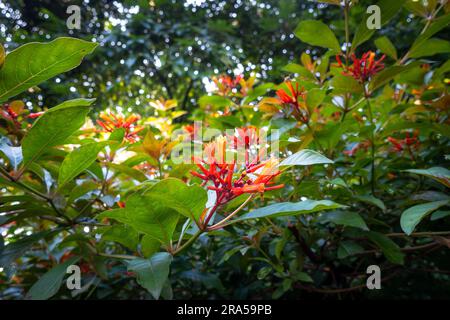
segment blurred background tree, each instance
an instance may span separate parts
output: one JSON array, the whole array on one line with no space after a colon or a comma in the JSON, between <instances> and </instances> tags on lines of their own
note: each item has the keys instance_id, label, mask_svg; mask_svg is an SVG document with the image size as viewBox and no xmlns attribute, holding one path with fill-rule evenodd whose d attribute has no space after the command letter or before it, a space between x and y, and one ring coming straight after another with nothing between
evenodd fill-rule
<instances>
[{"instance_id":1,"label":"blurred background tree","mask_svg":"<svg viewBox=\"0 0 450 320\"><path fill-rule=\"evenodd\" d=\"M180 109L189 111L195 107L197 98L203 94L210 84L210 76L224 73L249 75L254 72L258 78L265 81L280 82L290 73L282 69L288 62L298 62L304 50L313 55L321 54L295 38L293 32L299 21L306 19L318 19L324 21L339 34L343 34L343 10L337 5L310 1L284 0L234 0L226 1L194 0L88 1L19 0L7 3L0 3L0 34L8 52L26 41L49 41L60 36L71 36L100 43L100 47L76 71L65 74L49 81L33 92L22 95L28 106L36 111L44 107L52 107L63 100L81 96L97 98L98 110L109 107L149 114L152 110L148 105L148 100L160 97L177 99ZM420 26L412 22L413 15L403 10L400 17L394 20L383 30L398 47L400 53L402 49L401 44L410 44ZM69 5L79 5L81 9L81 29L69 30L65 24L69 15L66 11ZM359 6L352 9L350 23L352 31L358 25L365 6ZM360 49L365 50L372 43L368 43Z\"/></svg>"}]
</instances>

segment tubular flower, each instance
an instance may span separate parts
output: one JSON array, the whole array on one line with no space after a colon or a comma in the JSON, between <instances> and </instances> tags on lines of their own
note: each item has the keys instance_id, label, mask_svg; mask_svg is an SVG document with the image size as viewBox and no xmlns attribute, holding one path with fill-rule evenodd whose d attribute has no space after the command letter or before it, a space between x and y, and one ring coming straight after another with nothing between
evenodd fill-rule
<instances>
[{"instance_id":1,"label":"tubular flower","mask_svg":"<svg viewBox=\"0 0 450 320\"><path fill-rule=\"evenodd\" d=\"M188 124L190 125L184 125L182 128L183 132L191 139L194 139L195 135L198 130L194 125Z\"/></svg>"},{"instance_id":2,"label":"tubular flower","mask_svg":"<svg viewBox=\"0 0 450 320\"><path fill-rule=\"evenodd\" d=\"M353 53L351 57L353 62L353 66L346 66L342 64L340 57L336 54L336 59L340 67L345 70L341 74L348 76L352 76L353 78L361 83L365 83L367 81L374 75L385 68L382 62L385 58L385 54L379 59L375 61L375 52L369 51L364 53L359 60Z\"/></svg>"},{"instance_id":3,"label":"tubular flower","mask_svg":"<svg viewBox=\"0 0 450 320\"><path fill-rule=\"evenodd\" d=\"M30 113L27 117L31 119L35 119L39 117L45 113L43 112L38 112L34 113Z\"/></svg>"},{"instance_id":4,"label":"tubular flower","mask_svg":"<svg viewBox=\"0 0 450 320\"><path fill-rule=\"evenodd\" d=\"M244 152L245 162L246 166L250 163L251 149L255 147L260 145L261 141L257 131L257 127L252 126L241 128L235 128L235 135L229 135L228 137L229 141L231 141L233 149L238 150L238 152ZM258 159L260 157L260 153L261 153L266 149L260 149L257 155Z\"/></svg>"},{"instance_id":5,"label":"tubular flower","mask_svg":"<svg viewBox=\"0 0 450 320\"><path fill-rule=\"evenodd\" d=\"M115 129L124 128L125 132L124 138L132 143L136 142L138 139L138 133L145 128L139 126L135 126L135 122L136 122L141 118L136 115L131 115L126 118L122 115L116 115L112 113L107 114L101 114L100 117L103 121L97 119L97 123L103 128L105 132L112 133Z\"/></svg>"},{"instance_id":6,"label":"tubular flower","mask_svg":"<svg viewBox=\"0 0 450 320\"><path fill-rule=\"evenodd\" d=\"M216 85L218 89L218 92L222 95L228 95L233 89L237 87L237 86L243 78L243 76L239 75L234 78L231 77L227 75L222 75L218 78L214 77L215 78L211 78Z\"/></svg>"},{"instance_id":7,"label":"tubular flower","mask_svg":"<svg viewBox=\"0 0 450 320\"><path fill-rule=\"evenodd\" d=\"M296 119L306 124L309 120L309 113L305 103L306 95L304 88L299 89L299 85L297 82L295 85L295 89L291 81L286 81L285 84L288 88L289 93L282 89L276 90L276 94L280 103L285 106L289 107L289 112L293 114Z\"/></svg>"},{"instance_id":8,"label":"tubular flower","mask_svg":"<svg viewBox=\"0 0 450 320\"><path fill-rule=\"evenodd\" d=\"M392 151L396 152L397 153L402 153L403 151L407 151L412 159L414 159L413 150L417 150L419 148L420 144L418 137L418 133L419 132L415 131L412 137L409 132L406 132L406 137L403 139L396 139L392 137L388 137L387 140L391 143L392 147Z\"/></svg>"},{"instance_id":9,"label":"tubular flower","mask_svg":"<svg viewBox=\"0 0 450 320\"><path fill-rule=\"evenodd\" d=\"M203 185L208 184L208 189L216 191L216 206L224 204L236 197L242 194L264 193L266 191L283 188L284 185L280 185L272 186L274 178L280 174L278 168L278 159L272 158L265 161L259 161L259 157L238 167L236 160L227 161L226 156L227 147L233 148L233 143L230 144L224 136L220 136L214 141L206 145L204 149L205 159L194 158L194 163L200 168L198 172L192 170L191 174L203 180Z\"/></svg>"}]
</instances>

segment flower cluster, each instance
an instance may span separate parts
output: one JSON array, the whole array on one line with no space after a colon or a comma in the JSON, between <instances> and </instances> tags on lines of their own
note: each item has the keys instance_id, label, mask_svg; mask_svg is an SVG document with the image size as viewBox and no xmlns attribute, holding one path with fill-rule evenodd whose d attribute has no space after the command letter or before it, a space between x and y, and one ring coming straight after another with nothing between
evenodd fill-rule
<instances>
[{"instance_id":1,"label":"flower cluster","mask_svg":"<svg viewBox=\"0 0 450 320\"><path fill-rule=\"evenodd\" d=\"M227 75L222 75L218 78L214 77L212 79L213 81L216 85L218 89L218 93L219 93L224 96L229 94L233 89L237 87L237 86L243 78L243 76L239 75L234 78L231 77Z\"/></svg>"},{"instance_id":2,"label":"flower cluster","mask_svg":"<svg viewBox=\"0 0 450 320\"><path fill-rule=\"evenodd\" d=\"M340 67L345 70L341 73L347 76L351 76L360 83L364 83L375 74L384 69L384 65L382 62L385 58L384 54L380 59L376 60L375 57L375 52L369 51L364 53L361 58L357 58L355 54L352 54L351 58L353 62L353 66L344 66L339 56L340 55L336 55L336 59Z\"/></svg>"},{"instance_id":3,"label":"flower cluster","mask_svg":"<svg viewBox=\"0 0 450 320\"><path fill-rule=\"evenodd\" d=\"M103 121L97 119L97 124L101 126L105 132L109 132L110 133L117 129L122 128L125 130L124 138L132 143L136 142L139 139L137 134L145 128L138 126L134 124L141 118L136 115L131 115L126 118L122 115L116 115L112 113L107 114L101 114L100 117Z\"/></svg>"},{"instance_id":4,"label":"flower cluster","mask_svg":"<svg viewBox=\"0 0 450 320\"><path fill-rule=\"evenodd\" d=\"M255 136L255 130L251 128L236 129L236 136L231 137L219 136L212 142L207 144L204 148L204 159L194 157L194 161L199 169L199 172L194 171L190 172L195 176L203 180L202 185L207 185L207 189L216 191L216 206L224 204L236 197L245 194L263 193L267 191L283 188L282 184L275 186L273 180L281 173L278 169L278 160L273 157L266 160L261 160L261 150L255 158L250 160L249 151L251 144L259 141ZM240 165L233 156L230 161L227 155L228 151L238 151L240 146L244 146L246 154L244 162Z\"/></svg>"},{"instance_id":5,"label":"flower cluster","mask_svg":"<svg viewBox=\"0 0 450 320\"><path fill-rule=\"evenodd\" d=\"M0 108L0 119L3 119L7 121L8 125L7 127L13 132L16 132L22 128L24 123L27 125L23 120L26 118L35 119L42 115L44 112L31 113L25 108L25 104L20 100L16 100L9 103L3 104Z\"/></svg>"},{"instance_id":6,"label":"flower cluster","mask_svg":"<svg viewBox=\"0 0 450 320\"><path fill-rule=\"evenodd\" d=\"M291 81L286 81L285 84L288 88L288 92L282 88L276 91L276 94L280 103L284 106L288 107L291 114L299 121L306 123L309 121L309 113L305 102L306 98L306 93L303 87L300 90L298 82L295 85L295 89Z\"/></svg>"},{"instance_id":7,"label":"flower cluster","mask_svg":"<svg viewBox=\"0 0 450 320\"><path fill-rule=\"evenodd\" d=\"M397 153L401 153L405 151L407 151L410 155L412 159L414 159L413 152L411 151L416 150L419 148L420 144L418 137L418 133L419 132L415 131L412 136L409 132L406 132L406 137L402 139L397 139L390 136L386 139L391 143L392 147L392 150Z\"/></svg>"}]
</instances>

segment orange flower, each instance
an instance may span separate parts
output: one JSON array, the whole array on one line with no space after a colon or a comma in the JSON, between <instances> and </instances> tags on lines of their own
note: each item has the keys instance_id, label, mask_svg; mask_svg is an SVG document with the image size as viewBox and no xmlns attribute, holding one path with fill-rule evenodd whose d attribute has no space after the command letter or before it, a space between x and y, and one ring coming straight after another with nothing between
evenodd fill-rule
<instances>
[{"instance_id":1,"label":"orange flower","mask_svg":"<svg viewBox=\"0 0 450 320\"><path fill-rule=\"evenodd\" d=\"M300 84L296 83L295 89L291 81L286 81L285 84L288 88L289 92L287 92L283 89L276 90L276 94L278 97L278 99L281 104L290 108L292 113L297 120L306 123L309 121L309 114L304 102L306 95L304 88L299 89L299 85Z\"/></svg>"},{"instance_id":2,"label":"orange flower","mask_svg":"<svg viewBox=\"0 0 450 320\"><path fill-rule=\"evenodd\" d=\"M227 75L222 75L218 78L214 77L212 78L213 82L217 85L218 91L221 95L228 95L233 89L237 87L237 86L243 78L243 76L239 75L234 78L231 77Z\"/></svg>"},{"instance_id":3,"label":"orange flower","mask_svg":"<svg viewBox=\"0 0 450 320\"><path fill-rule=\"evenodd\" d=\"M278 160L274 158L264 161L259 161L259 157L255 159L250 163L245 163L242 168L237 168L237 164L235 159L227 163L225 161L225 153L229 144L225 137L221 136L214 141L206 145L204 149L206 156L206 160L194 158L194 161L200 170L200 172L191 171L191 174L203 180L203 185L210 183L207 189L216 191L216 205L221 205L244 193L262 193L266 191L278 189L282 188L284 185L271 186L273 179L281 173L278 169Z\"/></svg>"},{"instance_id":4,"label":"orange flower","mask_svg":"<svg viewBox=\"0 0 450 320\"><path fill-rule=\"evenodd\" d=\"M103 121L97 119L97 123L103 128L105 132L112 133L115 129L124 128L125 132L124 138L132 143L136 142L139 138L137 134L145 128L139 126L135 126L135 122L136 122L141 118L137 115L131 115L126 118L122 115L116 115L112 113L107 114L101 114L100 117Z\"/></svg>"},{"instance_id":5,"label":"orange flower","mask_svg":"<svg viewBox=\"0 0 450 320\"><path fill-rule=\"evenodd\" d=\"M390 136L386 139L392 144L392 149L394 152L401 153L404 151L407 151L412 159L414 160L413 150L417 150L419 148L420 144L418 137L418 133L419 132L415 131L413 136L411 136L409 132L406 132L406 137L403 139L397 139Z\"/></svg>"},{"instance_id":6,"label":"orange flower","mask_svg":"<svg viewBox=\"0 0 450 320\"><path fill-rule=\"evenodd\" d=\"M343 65L339 55L336 55L336 59L338 63L338 65L345 70L341 74L348 76L352 76L353 78L361 83L365 83L367 81L374 75L385 68L382 62L385 58L385 54L379 59L375 61L375 52L369 51L364 53L359 60L353 53L351 57L353 62L353 66L347 66Z\"/></svg>"}]
</instances>

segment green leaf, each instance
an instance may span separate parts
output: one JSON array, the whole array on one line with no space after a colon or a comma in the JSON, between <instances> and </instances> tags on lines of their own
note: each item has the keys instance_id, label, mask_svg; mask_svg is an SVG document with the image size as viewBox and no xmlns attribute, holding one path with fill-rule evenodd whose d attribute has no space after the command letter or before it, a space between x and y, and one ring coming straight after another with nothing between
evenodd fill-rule
<instances>
[{"instance_id":1,"label":"green leaf","mask_svg":"<svg viewBox=\"0 0 450 320\"><path fill-rule=\"evenodd\" d=\"M160 252L155 254L148 259L134 259L128 262L128 271L136 273L137 277L137 282L143 287L148 290L155 299L159 299L162 290L164 285L168 278L170 270L170 265L172 261L172 256L168 253L164 252Z\"/></svg>"},{"instance_id":2,"label":"green leaf","mask_svg":"<svg viewBox=\"0 0 450 320\"><path fill-rule=\"evenodd\" d=\"M23 45L9 53L6 57L4 65L0 70L0 103L38 84L59 74L70 70L78 66L81 62L84 56L90 53L96 48L98 44L78 39L66 37L62 37L48 43L40 43L34 42Z\"/></svg>"},{"instance_id":3,"label":"green leaf","mask_svg":"<svg viewBox=\"0 0 450 320\"><path fill-rule=\"evenodd\" d=\"M369 89L372 91L387 83L391 80L398 75L415 67L419 65L420 65L420 61L416 61L407 65L395 65L385 69L380 72L373 77L369 84Z\"/></svg>"},{"instance_id":4,"label":"green leaf","mask_svg":"<svg viewBox=\"0 0 450 320\"><path fill-rule=\"evenodd\" d=\"M347 93L360 93L363 91L363 87L360 83L350 76L346 76L341 74L338 74L334 76L330 82L330 86L332 87L333 91L334 94Z\"/></svg>"},{"instance_id":5,"label":"green leaf","mask_svg":"<svg viewBox=\"0 0 450 320\"><path fill-rule=\"evenodd\" d=\"M82 172L86 169L90 167L92 163L96 161L98 153L110 142L105 141L103 142L95 142L82 145L68 154L62 163L59 170L58 183L59 189L66 183L72 180L76 177Z\"/></svg>"},{"instance_id":6,"label":"green leaf","mask_svg":"<svg viewBox=\"0 0 450 320\"><path fill-rule=\"evenodd\" d=\"M310 90L309 90L307 94L306 103L308 107L309 110L312 111L316 108L322 103L324 99L326 94L324 90L318 88L314 88Z\"/></svg>"},{"instance_id":7,"label":"green leaf","mask_svg":"<svg viewBox=\"0 0 450 320\"><path fill-rule=\"evenodd\" d=\"M23 160L22 149L19 145L19 147L11 146L5 142L0 142L0 151L4 153L4 154L9 160L11 166L16 170L22 161Z\"/></svg>"},{"instance_id":8,"label":"green leaf","mask_svg":"<svg viewBox=\"0 0 450 320\"><path fill-rule=\"evenodd\" d=\"M39 117L22 141L22 149L25 167L38 158L47 148L63 144L65 140L81 127L84 124L86 115L89 111L89 107L96 99L75 99L67 101L48 111Z\"/></svg>"},{"instance_id":9,"label":"green leaf","mask_svg":"<svg viewBox=\"0 0 450 320\"><path fill-rule=\"evenodd\" d=\"M337 255L339 259L343 259L349 256L355 255L363 252L364 248L360 246L360 245L353 241L342 241L339 246L338 250Z\"/></svg>"},{"instance_id":10,"label":"green leaf","mask_svg":"<svg viewBox=\"0 0 450 320\"><path fill-rule=\"evenodd\" d=\"M438 220L444 218L448 216L450 216L450 211L448 211L438 210L431 215L430 220L433 221Z\"/></svg>"},{"instance_id":11,"label":"green leaf","mask_svg":"<svg viewBox=\"0 0 450 320\"><path fill-rule=\"evenodd\" d=\"M295 203L289 202L285 202L273 204L268 206L256 209L247 213L235 220L236 221L241 221L245 220L261 218L270 217L293 216L295 215L306 214L327 210L342 208L343 206L339 204L332 201L326 200L322 200L318 201L314 200L306 200Z\"/></svg>"},{"instance_id":12,"label":"green leaf","mask_svg":"<svg viewBox=\"0 0 450 320\"><path fill-rule=\"evenodd\" d=\"M404 171L429 177L441 183L447 187L450 187L450 170L447 169L442 167L431 167L433 168L425 169L412 169L404 170Z\"/></svg>"},{"instance_id":13,"label":"green leaf","mask_svg":"<svg viewBox=\"0 0 450 320\"><path fill-rule=\"evenodd\" d=\"M0 70L3 66L5 61L6 55L5 49L4 48L2 44L0 44Z\"/></svg>"},{"instance_id":14,"label":"green leaf","mask_svg":"<svg viewBox=\"0 0 450 320\"><path fill-rule=\"evenodd\" d=\"M388 37L384 36L382 36L374 41L375 44L378 49L383 53L396 60L398 59L398 56L397 51L395 47L389 39Z\"/></svg>"},{"instance_id":15,"label":"green leaf","mask_svg":"<svg viewBox=\"0 0 450 320\"><path fill-rule=\"evenodd\" d=\"M426 18L428 13L428 12L427 8L423 5L422 1L411 0L407 0L407 1L404 6L405 8L414 14L421 17Z\"/></svg>"},{"instance_id":16,"label":"green leaf","mask_svg":"<svg viewBox=\"0 0 450 320\"><path fill-rule=\"evenodd\" d=\"M386 208L383 202L379 199L371 195L365 195L361 196L355 196L355 198L363 202L365 202L373 205L378 207L379 208L384 212L386 211Z\"/></svg>"},{"instance_id":17,"label":"green leaf","mask_svg":"<svg viewBox=\"0 0 450 320\"><path fill-rule=\"evenodd\" d=\"M163 203L168 207L189 218L198 220L204 209L207 201L207 192L201 187L197 185L188 186L187 184L180 180L175 178L169 178L161 181L150 187L144 194L150 201Z\"/></svg>"},{"instance_id":18,"label":"green leaf","mask_svg":"<svg viewBox=\"0 0 450 320\"><path fill-rule=\"evenodd\" d=\"M125 208L106 211L97 216L98 218L102 218L106 217L111 218L123 223L131 226L138 231L148 235L164 244L169 244L171 240L179 218L179 214L165 203L145 196L137 193L126 199L125 204Z\"/></svg>"},{"instance_id":19,"label":"green leaf","mask_svg":"<svg viewBox=\"0 0 450 320\"><path fill-rule=\"evenodd\" d=\"M66 276L67 267L76 263L80 258L78 257L72 257L67 260L63 263L56 266L49 271L45 274L32 286L27 294L27 298L33 300L46 300L50 298L57 293L63 281L65 274Z\"/></svg>"},{"instance_id":20,"label":"green leaf","mask_svg":"<svg viewBox=\"0 0 450 320\"><path fill-rule=\"evenodd\" d=\"M416 58L430 56L437 54L450 52L450 42L445 40L433 38L425 41L420 45L414 48L414 50L411 50L410 55L411 58Z\"/></svg>"},{"instance_id":21,"label":"green leaf","mask_svg":"<svg viewBox=\"0 0 450 320\"><path fill-rule=\"evenodd\" d=\"M123 128L117 128L110 134L109 139L111 141L119 142L119 143L123 141L125 134L125 129Z\"/></svg>"},{"instance_id":22,"label":"green leaf","mask_svg":"<svg viewBox=\"0 0 450 320\"><path fill-rule=\"evenodd\" d=\"M269 274L273 272L273 268L270 266L265 266L258 270L257 274L257 278L258 280L262 280L268 276Z\"/></svg>"},{"instance_id":23,"label":"green leaf","mask_svg":"<svg viewBox=\"0 0 450 320\"><path fill-rule=\"evenodd\" d=\"M341 225L359 228L365 230L369 230L369 229L365 222L358 213L354 212L340 211L329 212L325 213L320 216L319 220L325 222L331 222L336 224Z\"/></svg>"},{"instance_id":24,"label":"green leaf","mask_svg":"<svg viewBox=\"0 0 450 320\"><path fill-rule=\"evenodd\" d=\"M450 201L446 200L441 200L443 201L438 201L417 205L410 208L404 211L401 216L400 222L402 230L408 235L412 233L419 222L427 215L441 207L450 203Z\"/></svg>"},{"instance_id":25,"label":"green leaf","mask_svg":"<svg viewBox=\"0 0 450 320\"><path fill-rule=\"evenodd\" d=\"M126 175L140 182L142 182L148 180L145 174L141 171L135 169L124 164L108 163L107 165L111 168L118 173Z\"/></svg>"},{"instance_id":26,"label":"green leaf","mask_svg":"<svg viewBox=\"0 0 450 320\"><path fill-rule=\"evenodd\" d=\"M9 243L5 246L1 256L0 257L0 267L6 268L10 267L14 260L24 255L24 254L31 246L35 244L40 240L56 233L60 232L61 228L56 228L56 229L39 232L23 238L14 242Z\"/></svg>"},{"instance_id":27,"label":"green leaf","mask_svg":"<svg viewBox=\"0 0 450 320\"><path fill-rule=\"evenodd\" d=\"M288 157L281 162L278 166L290 166L301 165L303 166L317 164L330 164L335 163L329 159L317 152L309 149L304 149Z\"/></svg>"},{"instance_id":28,"label":"green leaf","mask_svg":"<svg viewBox=\"0 0 450 320\"><path fill-rule=\"evenodd\" d=\"M290 63L288 64L281 69L284 71L286 71L290 73L296 73L303 77L307 78L308 79L314 79L314 75L307 69L303 66L298 64L292 63Z\"/></svg>"},{"instance_id":29,"label":"green leaf","mask_svg":"<svg viewBox=\"0 0 450 320\"><path fill-rule=\"evenodd\" d=\"M384 26L388 21L394 17L404 4L406 0L398 0L394 1L390 0L382 0L375 4L380 8L380 20L381 26ZM374 13L365 13L361 18L361 22L357 28L354 37L352 41L352 49L353 51L361 44L370 39L373 34L375 33L376 29L369 29L367 26L367 21L369 17Z\"/></svg>"},{"instance_id":30,"label":"green leaf","mask_svg":"<svg viewBox=\"0 0 450 320\"><path fill-rule=\"evenodd\" d=\"M397 264L404 264L404 255L401 251L397 244L389 238L384 235L380 233L374 232L369 232L367 237L381 249L383 253L390 262Z\"/></svg>"},{"instance_id":31,"label":"green leaf","mask_svg":"<svg viewBox=\"0 0 450 320\"><path fill-rule=\"evenodd\" d=\"M89 192L97 189L98 188L98 184L92 180L88 180L79 185L76 185L70 192L70 194L68 200L67 199L68 204L72 203L79 198L83 196Z\"/></svg>"},{"instance_id":32,"label":"green leaf","mask_svg":"<svg viewBox=\"0 0 450 320\"><path fill-rule=\"evenodd\" d=\"M141 249L142 253L146 258L149 257L160 250L161 245L160 242L145 234L141 241Z\"/></svg>"},{"instance_id":33,"label":"green leaf","mask_svg":"<svg viewBox=\"0 0 450 320\"><path fill-rule=\"evenodd\" d=\"M139 241L139 235L135 229L129 226L125 225L113 225L115 226L108 227L101 237L102 241L112 241L117 242L134 251L136 248Z\"/></svg>"},{"instance_id":34,"label":"green leaf","mask_svg":"<svg viewBox=\"0 0 450 320\"><path fill-rule=\"evenodd\" d=\"M316 20L306 20L300 22L293 33L302 41L314 46L318 46L332 49L339 52L340 48L339 42L331 29L324 23L320 21Z\"/></svg>"},{"instance_id":35,"label":"green leaf","mask_svg":"<svg viewBox=\"0 0 450 320\"><path fill-rule=\"evenodd\" d=\"M202 107L203 108L207 106L211 106L215 108L222 108L227 107L233 105L232 101L224 97L216 95L205 95L200 98L198 102L201 108Z\"/></svg>"},{"instance_id":36,"label":"green leaf","mask_svg":"<svg viewBox=\"0 0 450 320\"><path fill-rule=\"evenodd\" d=\"M410 49L410 52L413 52L423 45L428 39L441 30L446 27L450 24L450 13L448 13L434 20L427 29L426 31L418 36L413 44Z\"/></svg>"},{"instance_id":37,"label":"green leaf","mask_svg":"<svg viewBox=\"0 0 450 320\"><path fill-rule=\"evenodd\" d=\"M314 282L310 275L304 272L297 272L294 276L297 281L312 283Z\"/></svg>"}]
</instances>

